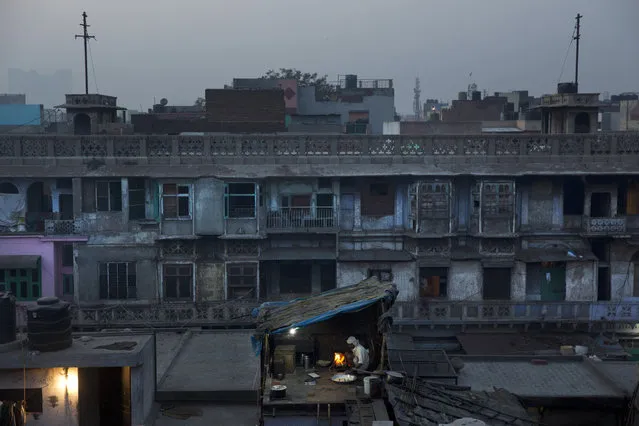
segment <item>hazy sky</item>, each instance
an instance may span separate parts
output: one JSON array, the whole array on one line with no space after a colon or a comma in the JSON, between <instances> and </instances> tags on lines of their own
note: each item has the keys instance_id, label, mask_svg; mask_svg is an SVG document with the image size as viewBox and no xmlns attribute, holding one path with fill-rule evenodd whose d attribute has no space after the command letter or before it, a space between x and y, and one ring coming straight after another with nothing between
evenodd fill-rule
<instances>
[{"instance_id":1,"label":"hazy sky","mask_svg":"<svg viewBox=\"0 0 639 426\"><path fill-rule=\"evenodd\" d=\"M73 36L80 33L81 12L87 10L91 33L97 37L91 48L96 73L95 80L90 70L90 91L97 87L101 93L117 96L121 105L134 109L150 107L154 98L167 97L170 104L190 104L208 88L221 87L236 77L256 77L270 68L293 67L334 77L352 72L363 78L394 78L396 90L396 105L399 112L411 112L415 76L421 77L423 101L428 97L449 100L469 84L469 72L481 90L498 91L529 89L533 95L554 92L573 30L575 14L583 13L580 76L580 91L639 91L639 0L439 0L131 0L0 0L0 92L7 91L7 68L35 69L43 72L68 67L74 71L74 90L84 91L82 43ZM561 79L571 81L574 73L574 44Z\"/></svg>"}]
</instances>

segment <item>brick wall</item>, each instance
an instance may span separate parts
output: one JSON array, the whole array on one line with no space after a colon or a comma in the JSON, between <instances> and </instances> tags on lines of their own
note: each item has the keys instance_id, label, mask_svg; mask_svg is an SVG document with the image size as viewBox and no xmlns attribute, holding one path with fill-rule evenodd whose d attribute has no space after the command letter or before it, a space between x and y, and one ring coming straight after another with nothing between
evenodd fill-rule
<instances>
[{"instance_id":1,"label":"brick wall","mask_svg":"<svg viewBox=\"0 0 639 426\"><path fill-rule=\"evenodd\" d=\"M284 124L286 112L283 91L279 89L249 90L209 89L205 90L206 107L206 111L211 120L219 122L276 122L280 121Z\"/></svg>"}]
</instances>

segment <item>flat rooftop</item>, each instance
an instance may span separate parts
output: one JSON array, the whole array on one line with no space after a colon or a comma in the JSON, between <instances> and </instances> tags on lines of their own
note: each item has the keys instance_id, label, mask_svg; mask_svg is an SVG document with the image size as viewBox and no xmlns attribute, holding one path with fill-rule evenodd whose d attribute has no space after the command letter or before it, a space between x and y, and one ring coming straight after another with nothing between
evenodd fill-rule
<instances>
[{"instance_id":1,"label":"flat rooftop","mask_svg":"<svg viewBox=\"0 0 639 426\"><path fill-rule=\"evenodd\" d=\"M617 377L631 370L636 371L637 364L633 362L616 362L594 361L581 357L537 357L517 356L485 357L459 356L464 362L464 367L458 374L458 384L462 386L470 386L473 391L491 391L495 388L504 389L520 397L527 398L624 398L629 396L630 383L617 384ZM532 359L540 359L546 362L541 364L535 363Z\"/></svg>"},{"instance_id":2,"label":"flat rooftop","mask_svg":"<svg viewBox=\"0 0 639 426\"><path fill-rule=\"evenodd\" d=\"M0 369L10 369L23 368L26 360L26 368L76 367L80 368L137 366L143 364L143 353L147 346L153 344L153 335L147 334L130 334L126 333L110 334L86 334L74 334L72 346L62 350L51 352L40 352L29 350L25 338L9 343L0 345Z\"/></svg>"},{"instance_id":3,"label":"flat rooftop","mask_svg":"<svg viewBox=\"0 0 639 426\"><path fill-rule=\"evenodd\" d=\"M207 331L195 332L183 342L168 366L163 378L158 384L157 399L162 401L180 399L218 401L255 402L260 384L260 359L253 350L251 342L252 330L238 330L236 331Z\"/></svg>"}]
</instances>

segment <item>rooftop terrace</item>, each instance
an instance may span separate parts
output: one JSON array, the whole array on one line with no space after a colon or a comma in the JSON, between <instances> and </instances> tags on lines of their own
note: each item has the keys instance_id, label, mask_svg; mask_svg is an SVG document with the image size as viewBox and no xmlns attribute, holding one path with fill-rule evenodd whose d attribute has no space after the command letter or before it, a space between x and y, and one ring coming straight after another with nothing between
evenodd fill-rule
<instances>
[{"instance_id":1,"label":"rooftop terrace","mask_svg":"<svg viewBox=\"0 0 639 426\"><path fill-rule=\"evenodd\" d=\"M639 132L612 132L599 134L547 135L450 135L412 136L288 135L237 135L219 134L208 136L169 136L165 135L101 136L9 135L0 137L0 176L12 177L53 176L83 176L89 171L96 176L167 176L167 166L176 167L174 174L181 177L210 176L234 178L246 178L335 175L339 176L410 175L438 174L443 175L470 174L487 175L564 174L624 174L637 172L636 165L639 158Z\"/></svg>"}]
</instances>

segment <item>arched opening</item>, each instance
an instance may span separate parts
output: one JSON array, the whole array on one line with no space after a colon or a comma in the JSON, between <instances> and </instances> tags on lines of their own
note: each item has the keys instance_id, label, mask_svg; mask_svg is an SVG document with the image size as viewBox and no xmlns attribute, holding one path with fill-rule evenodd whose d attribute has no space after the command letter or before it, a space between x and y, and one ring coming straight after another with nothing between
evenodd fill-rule
<instances>
[{"instance_id":1,"label":"arched opening","mask_svg":"<svg viewBox=\"0 0 639 426\"><path fill-rule=\"evenodd\" d=\"M590 118L589 114L585 112L581 112L576 115L574 122L574 133L590 133L591 131Z\"/></svg>"},{"instance_id":2,"label":"arched opening","mask_svg":"<svg viewBox=\"0 0 639 426\"><path fill-rule=\"evenodd\" d=\"M86 113L82 113L74 115L74 135L91 135L91 119Z\"/></svg>"},{"instance_id":3,"label":"arched opening","mask_svg":"<svg viewBox=\"0 0 639 426\"><path fill-rule=\"evenodd\" d=\"M19 194L19 191L17 187L13 184L9 182L4 182L0 183L0 194Z\"/></svg>"},{"instance_id":4,"label":"arched opening","mask_svg":"<svg viewBox=\"0 0 639 426\"><path fill-rule=\"evenodd\" d=\"M32 232L40 232L44 231L44 220L53 218L52 207L52 200L50 187L42 182L34 182L27 188L27 204L26 223L27 231Z\"/></svg>"}]
</instances>

